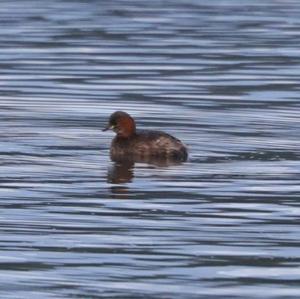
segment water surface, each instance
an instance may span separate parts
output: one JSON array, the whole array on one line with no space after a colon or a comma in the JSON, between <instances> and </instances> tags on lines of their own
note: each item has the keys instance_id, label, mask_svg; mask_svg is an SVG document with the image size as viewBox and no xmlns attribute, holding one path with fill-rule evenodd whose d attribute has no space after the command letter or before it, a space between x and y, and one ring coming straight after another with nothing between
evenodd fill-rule
<instances>
[{"instance_id":1,"label":"water surface","mask_svg":"<svg viewBox=\"0 0 300 299\"><path fill-rule=\"evenodd\" d=\"M300 198L300 125L299 85L300 73L300 3L296 1L198 1L194 0L174 1L66 1L4 1L0 5L0 155L1 159L0 188L1 195L0 234L0 298L191 298L300 298L300 235L299 230ZM125 110L135 117L139 127L164 130L178 137L188 146L190 153L189 161L180 165L165 166L140 163L133 165L117 165L109 160L109 143L114 134L101 132L110 114L116 110Z\"/></svg>"}]
</instances>

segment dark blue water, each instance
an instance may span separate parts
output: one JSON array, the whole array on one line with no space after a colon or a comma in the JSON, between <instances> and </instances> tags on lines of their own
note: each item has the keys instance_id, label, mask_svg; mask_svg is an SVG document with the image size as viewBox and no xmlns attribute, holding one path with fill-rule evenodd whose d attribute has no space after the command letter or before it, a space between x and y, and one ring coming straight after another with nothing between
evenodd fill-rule
<instances>
[{"instance_id":1,"label":"dark blue water","mask_svg":"<svg viewBox=\"0 0 300 299\"><path fill-rule=\"evenodd\" d=\"M200 1L192 0L158 1L133 1L125 0L103 1L5 1L0 2L0 195L0 298L209 298L285 298L299 298L300 290L300 96L300 1L284 1ZM137 163L131 166L113 164L109 158L109 144L114 134L101 132L110 114L116 110L125 110L136 118L139 127L164 130L181 139L189 148L190 160L182 165L164 166Z\"/></svg>"}]
</instances>

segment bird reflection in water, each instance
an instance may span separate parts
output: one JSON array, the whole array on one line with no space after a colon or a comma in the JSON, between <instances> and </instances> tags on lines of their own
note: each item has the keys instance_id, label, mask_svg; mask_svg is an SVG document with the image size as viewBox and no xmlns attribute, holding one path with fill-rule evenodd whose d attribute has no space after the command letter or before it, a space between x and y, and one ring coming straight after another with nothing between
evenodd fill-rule
<instances>
[{"instance_id":1,"label":"bird reflection in water","mask_svg":"<svg viewBox=\"0 0 300 299\"><path fill-rule=\"evenodd\" d=\"M131 182L134 177L134 162L132 161L117 161L119 162L114 162L114 164L109 168L107 176L107 182L113 184L120 184L127 183Z\"/></svg>"},{"instance_id":2,"label":"bird reflection in water","mask_svg":"<svg viewBox=\"0 0 300 299\"><path fill-rule=\"evenodd\" d=\"M134 177L134 162L132 161L120 161L118 162L114 162L114 164L108 169L107 178L107 182L113 184L115 184L114 185L110 187L111 191L111 196L112 198L123 199L128 199L129 197L128 187L124 184L128 183L132 181Z\"/></svg>"},{"instance_id":3,"label":"bird reflection in water","mask_svg":"<svg viewBox=\"0 0 300 299\"><path fill-rule=\"evenodd\" d=\"M113 165L108 169L107 178L107 183L114 184L110 187L111 189L111 197L119 199L129 199L132 195L126 183L132 182L134 178L134 171L135 163L142 163L146 164L150 167L165 167L178 165L184 162L174 159L167 159L149 158L147 159L143 159L127 160L115 161Z\"/></svg>"},{"instance_id":4,"label":"bird reflection in water","mask_svg":"<svg viewBox=\"0 0 300 299\"><path fill-rule=\"evenodd\" d=\"M171 166L178 165L182 163L182 161L175 159L167 159L151 158L143 159L141 158L137 159L137 158L133 160L126 160L114 161L114 164L109 168L107 176L107 182L113 184L120 184L129 183L133 181L134 175L134 169L135 163L144 163L149 165L149 167L153 166L158 167L166 167Z\"/></svg>"}]
</instances>

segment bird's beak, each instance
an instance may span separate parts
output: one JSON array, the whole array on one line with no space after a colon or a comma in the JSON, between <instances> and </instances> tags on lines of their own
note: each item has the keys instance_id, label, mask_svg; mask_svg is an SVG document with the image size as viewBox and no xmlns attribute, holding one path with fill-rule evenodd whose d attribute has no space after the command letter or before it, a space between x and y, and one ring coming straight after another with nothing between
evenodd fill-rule
<instances>
[{"instance_id":1,"label":"bird's beak","mask_svg":"<svg viewBox=\"0 0 300 299\"><path fill-rule=\"evenodd\" d=\"M103 129L102 130L103 132L109 130L109 129L113 129L115 127L113 125L109 125L109 124Z\"/></svg>"}]
</instances>

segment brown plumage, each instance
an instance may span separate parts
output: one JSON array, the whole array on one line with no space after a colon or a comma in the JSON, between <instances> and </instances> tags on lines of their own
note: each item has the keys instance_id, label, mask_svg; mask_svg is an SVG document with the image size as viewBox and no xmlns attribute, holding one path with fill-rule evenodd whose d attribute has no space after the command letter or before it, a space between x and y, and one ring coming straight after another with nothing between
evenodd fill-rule
<instances>
[{"instance_id":1,"label":"brown plumage","mask_svg":"<svg viewBox=\"0 0 300 299\"><path fill-rule=\"evenodd\" d=\"M180 161L186 161L187 157L187 149L181 141L170 135L164 132L148 130L137 130L134 119L130 115L125 112L119 111L115 111L110 117L108 125L103 131L111 129L117 134L111 143L110 154L113 161L128 160L149 160L154 158L163 159L168 159Z\"/></svg>"}]
</instances>

